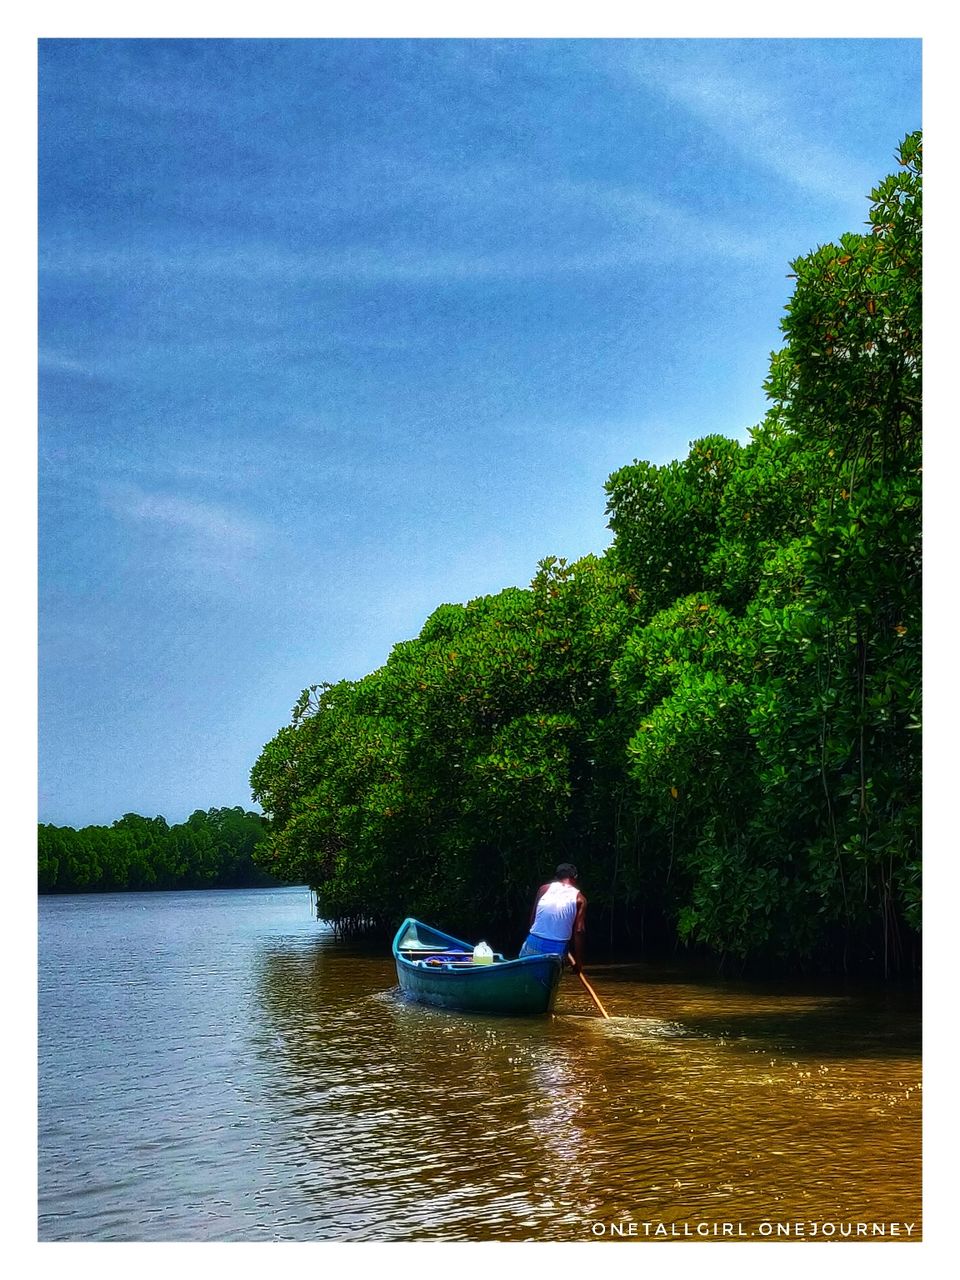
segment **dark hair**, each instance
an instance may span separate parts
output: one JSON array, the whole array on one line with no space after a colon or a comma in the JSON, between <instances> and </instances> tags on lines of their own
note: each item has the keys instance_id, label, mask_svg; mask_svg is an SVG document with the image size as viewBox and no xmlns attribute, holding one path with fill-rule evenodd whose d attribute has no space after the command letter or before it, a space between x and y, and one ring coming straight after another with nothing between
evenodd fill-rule
<instances>
[{"instance_id":1,"label":"dark hair","mask_svg":"<svg viewBox=\"0 0 960 1280\"><path fill-rule=\"evenodd\" d=\"M570 863L565 862L558 865L556 868L555 874L558 879L577 879L578 873L576 866Z\"/></svg>"}]
</instances>

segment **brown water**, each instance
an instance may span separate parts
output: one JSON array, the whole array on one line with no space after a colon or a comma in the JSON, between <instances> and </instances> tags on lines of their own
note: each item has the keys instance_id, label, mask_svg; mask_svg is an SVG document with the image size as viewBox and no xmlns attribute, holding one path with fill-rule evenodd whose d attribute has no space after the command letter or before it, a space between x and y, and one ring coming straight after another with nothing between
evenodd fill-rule
<instances>
[{"instance_id":1,"label":"brown water","mask_svg":"<svg viewBox=\"0 0 960 1280\"><path fill-rule=\"evenodd\" d=\"M601 1020L577 980L565 976L554 1018L526 1020L450 1014L409 1004L400 998L390 957L342 944L313 919L305 889L47 898L40 902L40 1238L116 1240L675 1240L919 1240L921 1230L919 1001L903 994L690 980L681 974L626 966L594 967L590 979L613 1018Z\"/></svg>"}]
</instances>

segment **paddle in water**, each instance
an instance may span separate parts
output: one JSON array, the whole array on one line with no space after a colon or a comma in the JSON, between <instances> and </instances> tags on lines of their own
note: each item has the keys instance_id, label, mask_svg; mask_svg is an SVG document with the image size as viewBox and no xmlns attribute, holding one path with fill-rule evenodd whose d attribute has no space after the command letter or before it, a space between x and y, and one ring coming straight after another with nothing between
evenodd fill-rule
<instances>
[{"instance_id":1,"label":"paddle in water","mask_svg":"<svg viewBox=\"0 0 960 1280\"><path fill-rule=\"evenodd\" d=\"M569 952L567 957L587 991L596 1007L605 1019L609 1019L610 1017L591 985L587 980L581 968L577 968L576 963L573 956Z\"/></svg>"}]
</instances>

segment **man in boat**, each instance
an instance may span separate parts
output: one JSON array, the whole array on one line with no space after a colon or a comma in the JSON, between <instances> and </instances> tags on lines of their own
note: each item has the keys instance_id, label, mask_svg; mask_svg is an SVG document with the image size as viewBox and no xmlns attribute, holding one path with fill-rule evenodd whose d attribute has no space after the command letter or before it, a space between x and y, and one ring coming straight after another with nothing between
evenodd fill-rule
<instances>
[{"instance_id":1,"label":"man in boat","mask_svg":"<svg viewBox=\"0 0 960 1280\"><path fill-rule=\"evenodd\" d=\"M577 868L568 862L557 866L554 879L539 888L533 906L528 936L519 952L521 957L544 953L565 955L569 952L573 957L575 973L579 972L582 964L585 923L586 900L576 884L578 876Z\"/></svg>"}]
</instances>

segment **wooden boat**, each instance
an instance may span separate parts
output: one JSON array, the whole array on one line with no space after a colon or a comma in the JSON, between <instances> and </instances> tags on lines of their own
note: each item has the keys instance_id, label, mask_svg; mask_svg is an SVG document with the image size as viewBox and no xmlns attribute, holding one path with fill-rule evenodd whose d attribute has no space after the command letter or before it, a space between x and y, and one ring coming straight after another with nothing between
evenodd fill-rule
<instances>
[{"instance_id":1,"label":"wooden boat","mask_svg":"<svg viewBox=\"0 0 960 1280\"><path fill-rule=\"evenodd\" d=\"M473 946L409 917L399 928L392 946L400 988L406 996L418 1002L453 1010L497 1013L517 1016L544 1014L552 1010L562 970L562 957L558 955L538 955L509 960L494 952L492 963L474 963Z\"/></svg>"}]
</instances>

